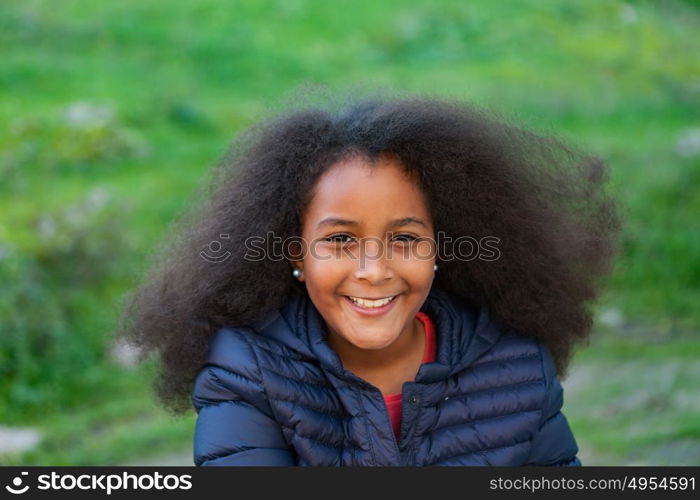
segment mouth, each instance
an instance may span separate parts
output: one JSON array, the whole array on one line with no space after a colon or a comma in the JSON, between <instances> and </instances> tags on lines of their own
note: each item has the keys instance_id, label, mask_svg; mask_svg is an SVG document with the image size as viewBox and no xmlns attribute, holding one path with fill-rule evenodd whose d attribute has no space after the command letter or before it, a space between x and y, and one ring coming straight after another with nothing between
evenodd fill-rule
<instances>
[{"instance_id":1,"label":"mouth","mask_svg":"<svg viewBox=\"0 0 700 500\"><path fill-rule=\"evenodd\" d=\"M363 315L374 316L383 314L392 309L400 294L396 295L374 300L359 298L360 297L343 296L344 300L348 303L353 310Z\"/></svg>"}]
</instances>

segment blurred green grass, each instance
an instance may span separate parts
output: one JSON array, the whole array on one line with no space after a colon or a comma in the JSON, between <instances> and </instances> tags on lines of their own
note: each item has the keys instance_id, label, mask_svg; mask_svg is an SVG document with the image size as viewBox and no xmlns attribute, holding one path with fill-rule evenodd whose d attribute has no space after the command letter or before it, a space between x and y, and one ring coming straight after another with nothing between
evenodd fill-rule
<instances>
[{"instance_id":1,"label":"blurred green grass","mask_svg":"<svg viewBox=\"0 0 700 500\"><path fill-rule=\"evenodd\" d=\"M565 409L578 438L594 457L612 464L645 459L644 451L683 439L691 450L678 461L696 459L700 441L699 410L670 399L658 413L672 428L663 433L643 405L618 408L615 419L597 411L636 391L637 377L617 368L637 361L636 370L674 370L688 377L698 354L700 317L700 82L700 11L694 2L544 1L463 2L385 1L208 1L164 3L146 0L110 3L30 1L0 4L0 201L0 275L11 284L0 299L0 362L13 369L0 370L0 423L39 426L48 437L36 451L2 460L8 463L105 464L188 446L193 416L173 421L155 407L143 382L149 376L147 367L130 372L109 364L106 348L122 294L138 283L148 255L226 148L233 134L282 104L300 84L313 83L340 90L357 85L462 97L515 118L540 130L569 138L602 155L611 165L611 186L626 208L622 255L599 308L622 313L621 327L606 331L573 362L587 380L573 387ZM638 323L655 332L655 342L633 333ZM649 430L633 437L622 431L635 422ZM75 221L75 212L86 212L86 222ZM88 123L81 123L80 110L88 114ZM104 205L87 209L96 198ZM106 383L113 397L103 397ZM693 391L688 385L673 390Z\"/></svg>"}]
</instances>

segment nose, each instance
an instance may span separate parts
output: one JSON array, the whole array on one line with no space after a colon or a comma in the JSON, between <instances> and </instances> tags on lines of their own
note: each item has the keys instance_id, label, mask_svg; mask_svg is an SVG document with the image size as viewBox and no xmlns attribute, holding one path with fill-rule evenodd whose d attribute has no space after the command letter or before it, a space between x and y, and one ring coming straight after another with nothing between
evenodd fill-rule
<instances>
[{"instance_id":1,"label":"nose","mask_svg":"<svg viewBox=\"0 0 700 500\"><path fill-rule=\"evenodd\" d=\"M379 240L370 239L363 242L360 246L359 257L354 273L354 278L367 280L373 283L379 283L393 276L390 260L386 254L383 243Z\"/></svg>"}]
</instances>

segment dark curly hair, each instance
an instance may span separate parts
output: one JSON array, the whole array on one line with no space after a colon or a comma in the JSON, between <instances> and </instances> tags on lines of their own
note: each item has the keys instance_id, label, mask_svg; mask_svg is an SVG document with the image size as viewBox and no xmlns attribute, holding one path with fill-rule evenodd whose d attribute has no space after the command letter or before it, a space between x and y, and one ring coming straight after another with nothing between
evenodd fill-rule
<instances>
[{"instance_id":1,"label":"dark curly hair","mask_svg":"<svg viewBox=\"0 0 700 500\"><path fill-rule=\"evenodd\" d=\"M522 333L543 340L552 351L560 377L564 376L575 345L587 341L592 325L591 301L597 296L603 276L610 271L621 223L616 203L606 192L607 171L603 162L558 138L529 131L495 114L458 101L427 96L354 98L337 105L312 105L289 107L240 134L202 192L204 201L193 206L173 227L174 233L154 254L153 265L143 284L128 297L117 332L146 353L157 353L161 371L154 381L157 395L166 408L178 414L188 408L192 382L204 362L210 336L222 325L243 326L282 306L290 295L306 293L303 284L293 279L287 259L254 261L233 257L217 264L199 254L227 234L226 248L234 257L246 253L246 238L271 232L283 239L301 236L300 222L315 184L323 173L340 160L357 153L372 161L383 154L396 155L407 173L415 175L428 200L436 231L455 238L462 235L499 237L500 258L496 261L472 260L443 260L433 283L474 305L486 305L498 320Z\"/></svg>"}]
</instances>

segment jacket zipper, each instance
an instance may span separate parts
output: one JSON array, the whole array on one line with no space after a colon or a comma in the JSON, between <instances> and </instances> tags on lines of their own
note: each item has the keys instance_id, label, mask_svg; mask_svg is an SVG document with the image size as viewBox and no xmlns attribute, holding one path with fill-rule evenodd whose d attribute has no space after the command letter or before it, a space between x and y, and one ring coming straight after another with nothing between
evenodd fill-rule
<instances>
[{"instance_id":1,"label":"jacket zipper","mask_svg":"<svg viewBox=\"0 0 700 500\"><path fill-rule=\"evenodd\" d=\"M399 438L397 446L401 460L400 466L412 466L411 457L409 452L408 431L409 427L406 423L408 414L410 414L406 411L407 407L411 413L411 421L416 417L411 410L410 405L407 405L407 396L413 393L412 389L415 384L411 382L405 382L402 387L402 413L399 432ZM406 455L404 459L401 445L403 445Z\"/></svg>"},{"instance_id":2,"label":"jacket zipper","mask_svg":"<svg viewBox=\"0 0 700 500\"><path fill-rule=\"evenodd\" d=\"M390 431L390 435L396 452L399 459L399 465L403 465L403 459L399 445L401 434L399 431L399 440L398 442L392 426L391 420L386 402L383 395L380 390L375 387L375 391L378 392L381 399L383 403L384 413L385 419L384 417L385 424L387 424ZM403 412L404 397L402 392L402 414Z\"/></svg>"},{"instance_id":3,"label":"jacket zipper","mask_svg":"<svg viewBox=\"0 0 700 500\"><path fill-rule=\"evenodd\" d=\"M406 389L414 385L412 382L405 382L402 387L402 398L401 402L402 406L402 416L399 435L399 439L396 438L393 429L387 406L382 393L377 387L354 374L355 373L348 372L352 378L354 378L359 383L378 393L383 404L384 412L384 421L390 432L390 435L397 455L399 459L399 466L409 466L410 457L404 458L399 445L401 442L405 441L403 434L401 432L401 427L403 427L405 421L404 417L405 415L404 408L406 405Z\"/></svg>"},{"instance_id":4,"label":"jacket zipper","mask_svg":"<svg viewBox=\"0 0 700 500\"><path fill-rule=\"evenodd\" d=\"M375 387L375 389L380 395L384 404L384 409L385 421L388 425L393 443L399 459L399 466L411 466L410 462L411 458L408 452L406 432L401 432L405 426L407 412L405 411L407 407L406 393L411 391L409 389L414 385L410 382L405 382L402 388L402 393L401 406L402 412L398 439L395 435L386 403L380 390ZM403 444L406 451L406 458L402 451L401 444Z\"/></svg>"}]
</instances>

